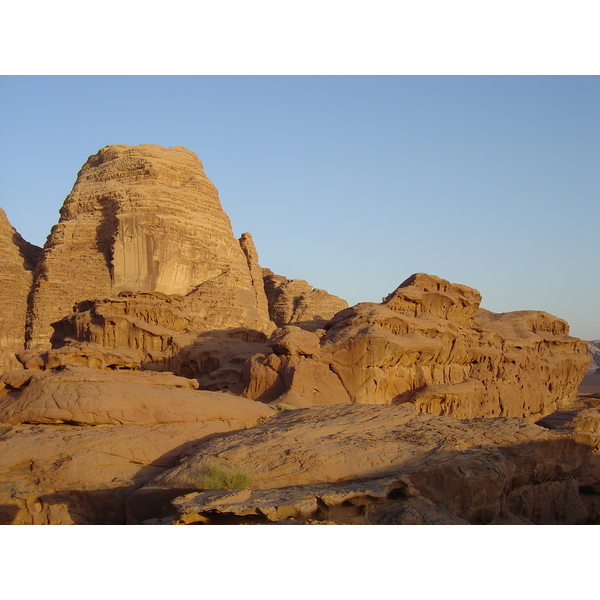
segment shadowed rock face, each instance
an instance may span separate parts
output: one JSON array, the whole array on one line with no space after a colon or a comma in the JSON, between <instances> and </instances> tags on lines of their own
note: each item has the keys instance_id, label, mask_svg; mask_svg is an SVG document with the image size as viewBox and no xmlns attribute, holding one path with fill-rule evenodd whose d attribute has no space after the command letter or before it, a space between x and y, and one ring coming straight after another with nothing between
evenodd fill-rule
<instances>
[{"instance_id":1,"label":"shadowed rock face","mask_svg":"<svg viewBox=\"0 0 600 600\"><path fill-rule=\"evenodd\" d=\"M125 523L125 500L136 488L176 462L180 455L202 439L253 425L275 413L269 407L229 394L195 390L192 381L166 373L154 373L141 371L116 373L85 367L66 366L62 371L41 371L23 370L4 373L0 380L0 522L21 524Z\"/></svg>"},{"instance_id":2,"label":"shadowed rock face","mask_svg":"<svg viewBox=\"0 0 600 600\"><path fill-rule=\"evenodd\" d=\"M70 313L73 305L87 299L108 297L122 291L164 293L184 296L189 310L205 320L209 329L242 326L271 330L264 294L253 282L247 256L233 235L229 219L222 209L216 189L206 176L201 163L193 153L181 147L165 148L153 145L131 146L117 145L105 147L87 160L62 208L60 221L52 230L35 277L28 326L28 346L48 347L52 331L49 324ZM251 246L251 239L244 245Z\"/></svg>"},{"instance_id":3,"label":"shadowed rock face","mask_svg":"<svg viewBox=\"0 0 600 600\"><path fill-rule=\"evenodd\" d=\"M282 276L274 274L270 269L262 269L265 291L267 296L270 316L278 327L293 325L309 331L314 331L321 328L338 312L348 307L346 301L323 290L314 288L303 280L290 280Z\"/></svg>"},{"instance_id":4,"label":"shadowed rock face","mask_svg":"<svg viewBox=\"0 0 600 600\"><path fill-rule=\"evenodd\" d=\"M309 344L304 333L301 341L289 326L285 336L279 330L271 342L274 354L253 356L247 367L245 396L266 401L281 397L287 403L299 407L339 403L384 404L410 402L418 411L461 418L492 416L513 416L535 420L560 408L572 400L589 362L585 342L568 336L568 323L544 312L530 311L496 314L478 308L481 296L476 290L425 274L415 274L379 304L363 303L341 311L327 324L325 335L313 334L313 345Z\"/></svg>"},{"instance_id":5,"label":"shadowed rock face","mask_svg":"<svg viewBox=\"0 0 600 600\"><path fill-rule=\"evenodd\" d=\"M148 484L148 492L166 495L170 488L181 489L198 480L210 465L233 466L250 477L250 489L230 492L200 491L173 501L177 523L226 522L227 517L237 517L242 522L268 522L289 518L327 520L344 523L571 523L582 522L589 514L580 496L576 473L589 462L595 435L562 431L554 433L519 419L483 419L464 421L418 413L406 406L337 406L297 410L280 415L254 428L202 443L173 469L167 470Z\"/></svg>"},{"instance_id":6,"label":"shadowed rock face","mask_svg":"<svg viewBox=\"0 0 600 600\"><path fill-rule=\"evenodd\" d=\"M32 273L42 249L25 241L10 224L4 211L0 208L0 364L0 371L17 368L19 364L15 357L15 353L23 350L25 342L25 326L27 307L27 300L32 282Z\"/></svg>"}]
</instances>

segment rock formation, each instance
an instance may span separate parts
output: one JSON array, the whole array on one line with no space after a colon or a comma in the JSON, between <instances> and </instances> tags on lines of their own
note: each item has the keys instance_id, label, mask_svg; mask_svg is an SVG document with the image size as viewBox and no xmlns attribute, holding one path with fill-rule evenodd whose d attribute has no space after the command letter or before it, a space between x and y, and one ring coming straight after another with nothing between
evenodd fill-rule
<instances>
[{"instance_id":1,"label":"rock formation","mask_svg":"<svg viewBox=\"0 0 600 600\"><path fill-rule=\"evenodd\" d=\"M267 402L278 398L296 407L341 403L395 404L409 402L421 412L465 418L492 416L514 416L536 420L572 402L589 361L585 342L568 336L568 323L544 312L526 311L498 314L479 309L480 294L475 290L429 275L417 274L410 277L380 304L363 303L339 312L327 325L325 335L312 334L312 344L306 339L311 333L304 333L302 342L294 341L292 328L275 331L272 354L255 355L247 365L245 396Z\"/></svg>"},{"instance_id":2,"label":"rock formation","mask_svg":"<svg viewBox=\"0 0 600 600\"><path fill-rule=\"evenodd\" d=\"M196 491L175 500L170 520L177 523L271 522L292 519L332 520L339 523L514 523L572 524L585 521L589 514L579 492L578 474L588 463L597 438L594 434L570 431L551 431L515 418L464 420L421 414L406 406L365 406L355 405L303 409L283 413L251 429L202 442L175 467L157 476L130 499L130 520L136 521L136 497L165 499L161 512L164 516L176 490L191 489L211 465L233 466L250 477L249 489L228 492Z\"/></svg>"},{"instance_id":3,"label":"rock formation","mask_svg":"<svg viewBox=\"0 0 600 600\"><path fill-rule=\"evenodd\" d=\"M588 371L586 373L579 387L579 392L582 394L600 394L600 340L596 340L588 342L588 352L591 359Z\"/></svg>"},{"instance_id":4,"label":"rock formation","mask_svg":"<svg viewBox=\"0 0 600 600\"><path fill-rule=\"evenodd\" d=\"M0 382L0 471L0 520L4 512L4 523L82 523L125 523L125 499L136 489L166 468L174 465L181 453L207 437L253 425L275 413L269 407L228 394L195 390L191 381L165 373L142 372L116 373L79 366L56 371L38 371L24 370L5 373Z\"/></svg>"},{"instance_id":5,"label":"rock formation","mask_svg":"<svg viewBox=\"0 0 600 600\"><path fill-rule=\"evenodd\" d=\"M323 290L314 288L305 281L296 279L290 280L282 276L274 274L270 269L262 269L270 316L277 326L293 325L309 331L314 331L321 328L339 311L345 309L348 305L346 301Z\"/></svg>"},{"instance_id":6,"label":"rock formation","mask_svg":"<svg viewBox=\"0 0 600 600\"><path fill-rule=\"evenodd\" d=\"M15 357L15 353L23 350L25 342L25 327L28 295L30 291L32 282L32 273L38 259L41 249L25 241L10 224L4 211L0 208L0 279L2 283L0 287L0 373L5 370L17 368L19 364Z\"/></svg>"},{"instance_id":7,"label":"rock formation","mask_svg":"<svg viewBox=\"0 0 600 600\"><path fill-rule=\"evenodd\" d=\"M570 337L567 323L546 313L531 311L497 314L478 308L482 297L476 290L425 274L414 274L379 304L365 303L350 307L340 298L261 268L251 235L237 239L197 156L185 149L118 145L104 147L84 165L43 250L24 242L0 212L0 478L0 523L363 523L367 524L600 523L600 434L597 399L592 395L570 405L589 362L586 342ZM252 483L244 490L205 489L207 469L221 466L238 468Z\"/></svg>"},{"instance_id":8,"label":"rock formation","mask_svg":"<svg viewBox=\"0 0 600 600\"><path fill-rule=\"evenodd\" d=\"M62 208L60 221L52 230L35 275L28 325L28 347L47 348L52 334L51 323L70 313L73 305L89 299L110 297L122 291L141 292L159 292L169 295L181 295L198 329L208 330L247 327L269 331L273 329L266 310L266 301L249 268L252 252L249 239L243 240L246 254L233 235L229 219L222 209L216 189L206 176L201 163L193 153L181 147L165 148L152 145L133 146L117 145L105 147L87 160Z\"/></svg>"}]
</instances>

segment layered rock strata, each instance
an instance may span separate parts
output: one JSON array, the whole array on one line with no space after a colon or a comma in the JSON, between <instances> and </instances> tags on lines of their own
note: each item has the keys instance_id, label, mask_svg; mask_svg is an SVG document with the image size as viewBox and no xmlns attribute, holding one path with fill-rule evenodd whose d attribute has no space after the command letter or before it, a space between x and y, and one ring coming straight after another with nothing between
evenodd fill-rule
<instances>
[{"instance_id":1,"label":"layered rock strata","mask_svg":"<svg viewBox=\"0 0 600 600\"><path fill-rule=\"evenodd\" d=\"M492 416L513 416L535 420L560 408L573 400L589 361L585 342L568 336L568 323L543 312L531 311L497 314L479 309L480 294L475 290L424 274L415 274L379 304L363 303L339 312L327 325L325 334L304 332L301 337L291 326L276 331L270 342L274 352L254 356L248 363L245 373L247 397L268 402L278 398L297 407L342 403L397 404L409 401L418 411L461 418Z\"/></svg>"},{"instance_id":2,"label":"layered rock strata","mask_svg":"<svg viewBox=\"0 0 600 600\"><path fill-rule=\"evenodd\" d=\"M293 325L309 331L314 331L320 329L339 311L345 309L348 305L346 301L321 289L313 288L306 281L294 279L290 280L282 276L274 274L270 269L262 269L265 290L268 301L269 313L272 320L279 327Z\"/></svg>"},{"instance_id":3,"label":"layered rock strata","mask_svg":"<svg viewBox=\"0 0 600 600\"><path fill-rule=\"evenodd\" d=\"M4 211L0 208L0 280L2 284L0 288L0 373L5 370L17 368L19 364L15 357L15 353L23 350L25 343L25 329L28 295L30 291L32 282L32 274L42 249L25 241L10 224Z\"/></svg>"},{"instance_id":4,"label":"layered rock strata","mask_svg":"<svg viewBox=\"0 0 600 600\"><path fill-rule=\"evenodd\" d=\"M229 219L222 209L216 189L207 177L196 155L182 147L164 148L153 145L135 146L116 145L106 147L90 157L79 173L72 191L64 202L59 223L53 227L35 275L28 321L28 347L48 348L52 331L50 324L71 312L73 305L88 299L109 297L121 291L152 292L182 296L189 311L203 330L237 327L272 330L266 307L266 299L254 281L249 266L249 241L245 239L246 254L233 235Z\"/></svg>"},{"instance_id":5,"label":"layered rock strata","mask_svg":"<svg viewBox=\"0 0 600 600\"><path fill-rule=\"evenodd\" d=\"M234 328L202 332L203 323L192 313L188 312L184 298L156 293L139 293L121 292L118 296L82 302L74 307L74 312L53 324L52 350L37 352L32 350L21 353L18 357L28 369L48 369L64 364L77 363L100 368L138 368L156 371L171 371L178 375L196 379L202 389L240 392L243 386L241 382L244 365L253 354L269 351L264 333L250 328Z\"/></svg>"},{"instance_id":6,"label":"layered rock strata","mask_svg":"<svg viewBox=\"0 0 600 600\"><path fill-rule=\"evenodd\" d=\"M4 373L0 383L0 522L4 524L125 524L125 500L139 487L167 468L174 466L179 458L197 444L216 435L252 426L275 413L269 407L228 394L194 390L193 381L170 374L145 372L115 373L79 366L68 366L59 371L41 371L23 370Z\"/></svg>"},{"instance_id":7,"label":"layered rock strata","mask_svg":"<svg viewBox=\"0 0 600 600\"><path fill-rule=\"evenodd\" d=\"M595 442L592 435L581 432L551 431L518 419L480 419L467 421L421 414L406 406L338 406L296 410L284 413L252 429L204 442L172 469L165 471L135 494L168 498L168 488L181 489L200 479L210 466L232 467L250 477L249 489L228 492L200 491L175 499L172 522L186 523L251 522L271 522L289 519L333 520L339 523L523 523L553 524L586 522L591 517L579 493L578 473L587 465Z\"/></svg>"}]
</instances>

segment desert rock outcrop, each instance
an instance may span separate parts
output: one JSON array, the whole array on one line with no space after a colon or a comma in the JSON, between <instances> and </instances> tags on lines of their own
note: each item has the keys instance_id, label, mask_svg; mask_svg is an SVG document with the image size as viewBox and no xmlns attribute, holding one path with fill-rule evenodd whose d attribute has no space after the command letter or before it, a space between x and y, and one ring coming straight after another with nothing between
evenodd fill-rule
<instances>
[{"instance_id":1,"label":"desert rock outcrop","mask_svg":"<svg viewBox=\"0 0 600 600\"><path fill-rule=\"evenodd\" d=\"M0 372L13 368L17 368L19 364L15 357L15 353L23 350L25 343L25 329L28 295L30 291L32 282L32 273L38 260L41 249L25 241L10 224L4 211L0 208L0 368Z\"/></svg>"},{"instance_id":2,"label":"desert rock outcrop","mask_svg":"<svg viewBox=\"0 0 600 600\"><path fill-rule=\"evenodd\" d=\"M264 333L251 328L233 328L202 331L204 324L198 323L194 314L189 312L182 297L156 293L141 293L121 292L118 296L81 302L74 307L74 312L53 324L54 333L51 339L53 349L45 351L30 350L20 354L19 358L28 369L47 368L60 364L77 363L99 368L125 368L128 363L134 368L158 371L169 371L197 380L202 389L240 392L243 386L241 382L244 365L252 355L269 351Z\"/></svg>"},{"instance_id":3,"label":"desert rock outcrop","mask_svg":"<svg viewBox=\"0 0 600 600\"><path fill-rule=\"evenodd\" d=\"M270 269L262 269L265 290L267 297L270 317L278 327L293 325L310 331L314 331L321 328L338 312L348 306L346 301L321 289L313 288L306 281L294 279L290 280L282 276L274 274Z\"/></svg>"},{"instance_id":4,"label":"desert rock outcrop","mask_svg":"<svg viewBox=\"0 0 600 600\"><path fill-rule=\"evenodd\" d=\"M229 219L222 209L216 189L206 176L202 164L194 154L182 147L164 148L153 145L135 146L116 145L106 147L90 157L80 171L72 191L64 202L59 223L53 227L35 275L28 325L29 346L48 347L52 331L50 324L71 312L73 305L88 299L109 297L122 291L151 292L183 296L188 310L206 330L239 327L272 330L264 299L253 281L247 256L232 232Z\"/></svg>"},{"instance_id":5,"label":"desert rock outcrop","mask_svg":"<svg viewBox=\"0 0 600 600\"><path fill-rule=\"evenodd\" d=\"M169 374L139 371L114 373L80 366L68 366L59 371L20 370L4 373L0 386L0 495L0 518L3 523L66 524L125 523L125 501L134 491L166 468L174 466L182 453L208 437L252 426L275 413L269 407L228 394L195 390L192 381Z\"/></svg>"},{"instance_id":6,"label":"desert rock outcrop","mask_svg":"<svg viewBox=\"0 0 600 600\"><path fill-rule=\"evenodd\" d=\"M422 412L465 418L492 416L513 416L535 420L568 404L574 397L589 361L585 342L568 336L568 323L543 312L531 311L497 314L479 309L480 295L476 290L425 274L417 274L410 277L380 304L363 303L338 312L326 326L327 332L318 338L319 348L308 353L295 351L292 344L275 343L272 355L254 355L247 368L245 396L268 401L284 394L285 402L294 405L288 396L297 397L297 406L343 403L395 404L409 402Z\"/></svg>"},{"instance_id":7,"label":"desert rock outcrop","mask_svg":"<svg viewBox=\"0 0 600 600\"><path fill-rule=\"evenodd\" d=\"M175 501L181 522L208 522L221 516L249 517L248 523L258 517L265 522L288 518L328 520L333 517L336 522L366 523L394 522L392 517L413 508L414 499L420 499L421 507L436 508L437 518L454 519L475 524L492 523L576 523L585 521L589 514L580 496L577 474L588 463L594 444L592 435L580 432L551 431L519 419L479 419L468 421L422 414L406 406L348 406L302 409L281 414L252 429L204 442L175 468L165 471L148 484L148 489L165 492L170 487L180 489L202 479L202 474L213 465L233 466L250 477L250 489L223 494L199 492Z\"/></svg>"},{"instance_id":8,"label":"desert rock outcrop","mask_svg":"<svg viewBox=\"0 0 600 600\"><path fill-rule=\"evenodd\" d=\"M261 267L251 235L236 239L213 186L194 153L180 147L116 145L103 148L83 165L43 251L23 241L0 212L0 468L0 523L362 523L367 524L600 523L600 430L597 401L591 394L580 407L570 403L589 364L586 342L570 337L567 322L534 310L497 314L481 309L478 290L418 272L378 303L362 303L349 308L344 300L299 280L289 280ZM249 490L222 490L205 478L208 468L230 467L251 478Z\"/></svg>"}]
</instances>

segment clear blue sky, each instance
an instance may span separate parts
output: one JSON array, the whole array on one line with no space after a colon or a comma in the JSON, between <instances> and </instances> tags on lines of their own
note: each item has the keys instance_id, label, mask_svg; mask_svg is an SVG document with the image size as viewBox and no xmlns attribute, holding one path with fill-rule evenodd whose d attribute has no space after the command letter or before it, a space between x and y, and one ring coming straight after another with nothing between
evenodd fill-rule
<instances>
[{"instance_id":1,"label":"clear blue sky","mask_svg":"<svg viewBox=\"0 0 600 600\"><path fill-rule=\"evenodd\" d=\"M252 232L262 265L288 277L304 279L353 303L379 300L414 272L425 272L477 288L483 295L482 307L498 312L525 309L544 310L569 321L573 335L587 339L600 339L600 168L600 77L415 77L407 76L297 77L119 76L115 77L1 76L0 81L0 203L14 226L27 240L42 246L86 158L107 144L183 145L196 153L217 188L236 235Z\"/></svg>"}]
</instances>

